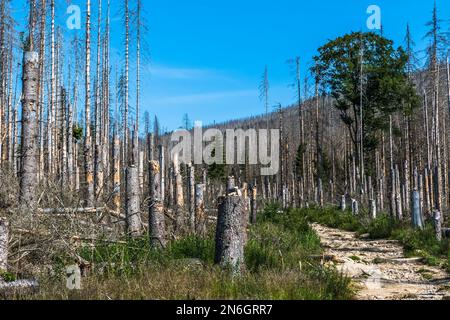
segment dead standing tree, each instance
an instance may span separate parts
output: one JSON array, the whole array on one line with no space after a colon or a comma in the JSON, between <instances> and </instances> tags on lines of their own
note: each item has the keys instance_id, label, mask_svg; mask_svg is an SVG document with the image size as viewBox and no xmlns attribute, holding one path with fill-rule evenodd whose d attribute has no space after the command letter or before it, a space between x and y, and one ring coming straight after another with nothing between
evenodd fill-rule
<instances>
[{"instance_id":1,"label":"dead standing tree","mask_svg":"<svg viewBox=\"0 0 450 320\"><path fill-rule=\"evenodd\" d=\"M162 192L160 184L160 174L161 176L160 166L157 161L151 160L149 163L149 190L150 194L149 215L149 233L150 243L152 247L160 248L164 248L166 245L166 237L165 227L164 206L161 200L161 194Z\"/></svg>"},{"instance_id":2,"label":"dead standing tree","mask_svg":"<svg viewBox=\"0 0 450 320\"><path fill-rule=\"evenodd\" d=\"M37 199L36 192L38 174L36 153L37 149L37 94L39 78L38 74L39 68L39 56L37 52L29 51L24 53L23 66L23 94L22 117L22 132L21 136L22 140L21 153L22 160L20 186L20 197L22 204L31 207L35 207Z\"/></svg>"}]
</instances>

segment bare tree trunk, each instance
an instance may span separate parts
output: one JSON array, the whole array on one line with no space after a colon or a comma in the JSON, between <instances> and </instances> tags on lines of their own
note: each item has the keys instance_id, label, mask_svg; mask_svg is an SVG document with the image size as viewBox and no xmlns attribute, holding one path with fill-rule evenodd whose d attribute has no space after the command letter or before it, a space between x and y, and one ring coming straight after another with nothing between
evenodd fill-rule
<instances>
[{"instance_id":1,"label":"bare tree trunk","mask_svg":"<svg viewBox=\"0 0 450 320\"><path fill-rule=\"evenodd\" d=\"M166 233L165 228L164 205L160 199L162 190L160 188L160 167L158 161L151 160L149 163L149 188L150 194L149 217L149 230L150 242L151 246L158 248L164 248L166 245Z\"/></svg>"},{"instance_id":2,"label":"bare tree trunk","mask_svg":"<svg viewBox=\"0 0 450 320\"><path fill-rule=\"evenodd\" d=\"M423 229L424 227L423 218L420 203L420 192L416 190L415 190L411 192L411 211L412 223L414 228Z\"/></svg>"},{"instance_id":3,"label":"bare tree trunk","mask_svg":"<svg viewBox=\"0 0 450 320\"><path fill-rule=\"evenodd\" d=\"M54 175L54 161L53 157L54 145L54 131L55 123L56 97L56 86L55 63L55 23L55 0L51 0L51 60L51 65L50 94L50 105L48 110L47 133L47 155L48 171L50 175Z\"/></svg>"},{"instance_id":4,"label":"bare tree trunk","mask_svg":"<svg viewBox=\"0 0 450 320\"><path fill-rule=\"evenodd\" d=\"M440 211L438 210L434 210L433 220L434 222L435 232L436 238L438 241L442 241L442 216Z\"/></svg>"},{"instance_id":5,"label":"bare tree trunk","mask_svg":"<svg viewBox=\"0 0 450 320\"><path fill-rule=\"evenodd\" d=\"M37 160L36 156L37 144L37 97L37 91L39 79L38 70L39 72L39 56L37 52L25 52L23 62L23 94L22 117L22 136L21 151L22 163L21 167L20 194L21 203L32 208L36 205L37 197L36 193L37 181Z\"/></svg>"},{"instance_id":6,"label":"bare tree trunk","mask_svg":"<svg viewBox=\"0 0 450 320\"><path fill-rule=\"evenodd\" d=\"M183 180L180 171L179 158L178 154L174 154L173 157L174 176L175 184L175 212L177 223L177 230L183 229L182 228L186 222L184 202L183 187Z\"/></svg>"},{"instance_id":7,"label":"bare tree trunk","mask_svg":"<svg viewBox=\"0 0 450 320\"><path fill-rule=\"evenodd\" d=\"M403 209L401 193L401 186L399 170L398 166L396 166L395 171L395 191L396 211L396 215L397 219L402 220L403 218L403 213L402 209Z\"/></svg>"},{"instance_id":8,"label":"bare tree trunk","mask_svg":"<svg viewBox=\"0 0 450 320\"><path fill-rule=\"evenodd\" d=\"M140 209L139 184L137 183L138 179L138 168L135 166L128 166L126 173L126 211L127 231L127 235L132 237L136 237L141 235L141 226Z\"/></svg>"},{"instance_id":9,"label":"bare tree trunk","mask_svg":"<svg viewBox=\"0 0 450 320\"><path fill-rule=\"evenodd\" d=\"M251 210L251 222L252 224L256 224L257 222L257 187L255 186L253 186L251 192L252 190L251 199L251 204L250 202Z\"/></svg>"},{"instance_id":10,"label":"bare tree trunk","mask_svg":"<svg viewBox=\"0 0 450 320\"><path fill-rule=\"evenodd\" d=\"M113 198L112 200L114 208L118 213L121 208L121 178L120 171L121 173L120 164L120 148L121 148L119 135L116 133L114 137L113 156Z\"/></svg>"},{"instance_id":11,"label":"bare tree trunk","mask_svg":"<svg viewBox=\"0 0 450 320\"><path fill-rule=\"evenodd\" d=\"M196 233L202 236L206 235L206 225L207 219L205 211L205 185L203 184L198 184L196 185L195 186L195 213Z\"/></svg>"},{"instance_id":12,"label":"bare tree trunk","mask_svg":"<svg viewBox=\"0 0 450 320\"><path fill-rule=\"evenodd\" d=\"M158 147L159 157L158 157L161 171L160 178L161 200L164 205L165 199L165 150L164 146L160 145Z\"/></svg>"},{"instance_id":13,"label":"bare tree trunk","mask_svg":"<svg viewBox=\"0 0 450 320\"><path fill-rule=\"evenodd\" d=\"M84 153L85 159L85 172L86 194L86 206L90 207L94 205L95 200L92 155L91 126L91 119L90 106L91 102L90 91L90 71L91 49L91 42L90 38L91 28L91 22L90 18L91 14L91 1L87 0L86 23L86 55L85 78L85 89L86 93L85 100L85 147Z\"/></svg>"},{"instance_id":14,"label":"bare tree trunk","mask_svg":"<svg viewBox=\"0 0 450 320\"><path fill-rule=\"evenodd\" d=\"M123 139L124 149L124 162L128 164L129 152L128 144L129 146L128 123L129 96L129 1L125 0L125 76L124 108L123 123L124 135Z\"/></svg>"},{"instance_id":15,"label":"bare tree trunk","mask_svg":"<svg viewBox=\"0 0 450 320\"><path fill-rule=\"evenodd\" d=\"M9 225L6 219L4 219L0 218L0 273L2 272L6 272L8 269L8 264L9 244Z\"/></svg>"},{"instance_id":16,"label":"bare tree trunk","mask_svg":"<svg viewBox=\"0 0 450 320\"><path fill-rule=\"evenodd\" d=\"M191 232L195 233L195 179L195 168L193 164L192 164L188 166L188 182L189 204L189 223Z\"/></svg>"}]
</instances>

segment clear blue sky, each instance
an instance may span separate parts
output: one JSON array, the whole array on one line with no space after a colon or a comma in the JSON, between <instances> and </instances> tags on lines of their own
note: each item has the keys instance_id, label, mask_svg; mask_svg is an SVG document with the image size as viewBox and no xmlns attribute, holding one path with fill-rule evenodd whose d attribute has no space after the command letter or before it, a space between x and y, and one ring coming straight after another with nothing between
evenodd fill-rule
<instances>
[{"instance_id":1,"label":"clear blue sky","mask_svg":"<svg viewBox=\"0 0 450 320\"><path fill-rule=\"evenodd\" d=\"M192 1L178 0L144 0L145 16L149 29L146 40L150 49L149 59L142 64L142 108L159 117L163 126L173 130L180 126L183 114L188 113L190 118L208 123L264 113L263 105L259 99L258 88L265 65L268 66L271 89L270 94L271 104L281 103L287 105L294 101L294 92L288 86L293 80L285 60L301 56L303 73L310 65L311 57L316 53L316 49L328 40L352 31L366 30L367 6L374 4L381 8L385 36L394 40L397 45L402 45L408 21L418 50L424 48L426 41L422 39L426 32L425 24L430 18L434 0L409 1L405 0L350 0L342 1L328 0L314 1L292 0L196 0ZM123 30L119 8L120 1L112 1L113 50L117 59L121 57ZM58 5L58 22L67 37L72 37L74 32L65 28L67 3L79 4L84 14L85 0L56 0ZM445 31L449 30L450 0L436 0ZM17 18L24 10L24 0L13 0L13 6L17 11ZM97 0L91 0L93 7L93 37L96 37L96 14ZM134 67L130 75L133 89ZM133 107L135 93L131 93L131 103ZM135 1L130 0L132 7Z\"/></svg>"}]
</instances>

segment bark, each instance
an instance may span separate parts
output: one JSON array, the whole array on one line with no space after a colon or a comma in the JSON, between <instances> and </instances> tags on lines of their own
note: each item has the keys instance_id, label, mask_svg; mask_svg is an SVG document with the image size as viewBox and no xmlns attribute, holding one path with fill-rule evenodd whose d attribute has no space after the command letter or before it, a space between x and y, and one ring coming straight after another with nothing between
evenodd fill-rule
<instances>
[{"instance_id":1,"label":"bark","mask_svg":"<svg viewBox=\"0 0 450 320\"><path fill-rule=\"evenodd\" d=\"M128 166L126 173L126 213L127 231L127 235L132 237L136 237L141 235L141 227L140 206L140 202L138 178L138 168L135 166Z\"/></svg>"},{"instance_id":2,"label":"bark","mask_svg":"<svg viewBox=\"0 0 450 320\"><path fill-rule=\"evenodd\" d=\"M22 163L21 167L20 194L21 203L32 208L36 205L37 197L36 192L37 182L37 160L36 156L37 150L37 91L39 79L38 73L39 61L39 57L37 52L25 52L23 62L23 93L22 116L22 134L21 151Z\"/></svg>"}]
</instances>

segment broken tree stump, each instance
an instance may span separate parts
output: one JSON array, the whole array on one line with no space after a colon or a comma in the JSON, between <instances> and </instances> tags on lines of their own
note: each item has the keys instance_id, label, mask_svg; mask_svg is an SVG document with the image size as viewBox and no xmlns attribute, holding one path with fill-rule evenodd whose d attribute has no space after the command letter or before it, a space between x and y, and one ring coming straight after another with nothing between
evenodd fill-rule
<instances>
[{"instance_id":1,"label":"broken tree stump","mask_svg":"<svg viewBox=\"0 0 450 320\"><path fill-rule=\"evenodd\" d=\"M411 192L411 212L412 222L413 228L419 229L423 229L424 227L423 217L421 207L420 192L415 190Z\"/></svg>"},{"instance_id":2,"label":"broken tree stump","mask_svg":"<svg viewBox=\"0 0 450 320\"><path fill-rule=\"evenodd\" d=\"M149 215L149 237L151 246L157 248L163 248L167 245L165 225L164 206L161 197L162 190L160 184L160 167L158 161L149 161L149 190L150 194Z\"/></svg>"},{"instance_id":3,"label":"broken tree stump","mask_svg":"<svg viewBox=\"0 0 450 320\"><path fill-rule=\"evenodd\" d=\"M197 184L195 187L195 215L196 233L200 235L205 235L206 233L206 222L207 222L205 210L205 203L204 199L205 185L203 184Z\"/></svg>"},{"instance_id":4,"label":"broken tree stump","mask_svg":"<svg viewBox=\"0 0 450 320\"><path fill-rule=\"evenodd\" d=\"M435 210L433 214L433 219L435 230L436 239L439 241L442 241L442 218L441 213L439 210Z\"/></svg>"},{"instance_id":5,"label":"broken tree stump","mask_svg":"<svg viewBox=\"0 0 450 320\"><path fill-rule=\"evenodd\" d=\"M372 199L370 199L369 201L370 207L370 211L371 217L374 221L377 217L377 211L376 200Z\"/></svg>"},{"instance_id":6,"label":"broken tree stump","mask_svg":"<svg viewBox=\"0 0 450 320\"><path fill-rule=\"evenodd\" d=\"M237 194L231 194L224 197L219 198L218 215L216 234L215 263L224 268L230 268L235 273L240 273L244 267L244 242L242 221L242 217L244 209L244 204L241 197Z\"/></svg>"},{"instance_id":7,"label":"broken tree stump","mask_svg":"<svg viewBox=\"0 0 450 320\"><path fill-rule=\"evenodd\" d=\"M180 169L179 156L176 152L173 156L173 165L174 179L175 203L176 231L184 231L186 228L185 224L186 222L186 216L184 199L183 186L183 178L181 174Z\"/></svg>"},{"instance_id":8,"label":"broken tree stump","mask_svg":"<svg viewBox=\"0 0 450 320\"><path fill-rule=\"evenodd\" d=\"M126 217L127 235L133 237L141 236L140 201L139 175L137 166L132 165L127 168L126 173Z\"/></svg>"},{"instance_id":9,"label":"broken tree stump","mask_svg":"<svg viewBox=\"0 0 450 320\"><path fill-rule=\"evenodd\" d=\"M352 214L355 216L359 215L359 205L357 200L353 199L352 200Z\"/></svg>"},{"instance_id":10,"label":"broken tree stump","mask_svg":"<svg viewBox=\"0 0 450 320\"><path fill-rule=\"evenodd\" d=\"M346 211L346 195L342 195L341 197L340 206L340 210L344 212Z\"/></svg>"}]
</instances>

